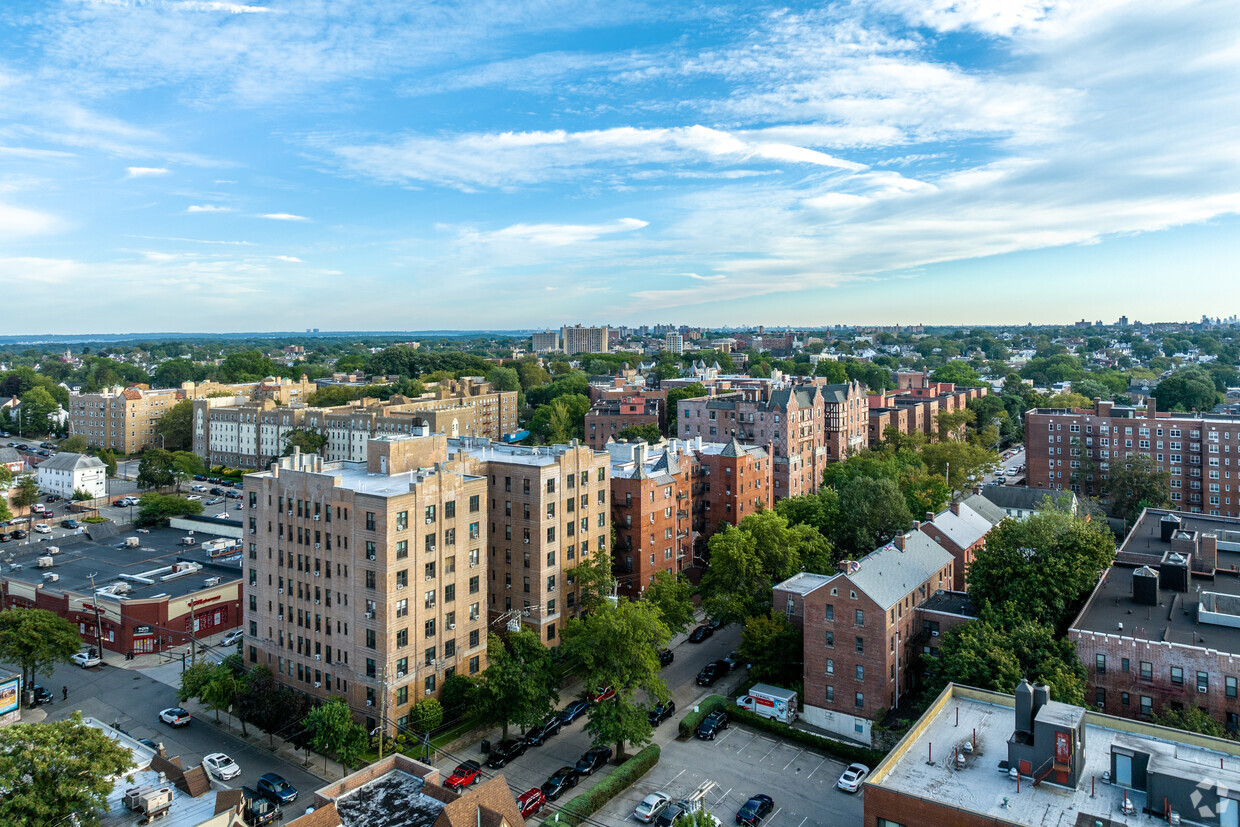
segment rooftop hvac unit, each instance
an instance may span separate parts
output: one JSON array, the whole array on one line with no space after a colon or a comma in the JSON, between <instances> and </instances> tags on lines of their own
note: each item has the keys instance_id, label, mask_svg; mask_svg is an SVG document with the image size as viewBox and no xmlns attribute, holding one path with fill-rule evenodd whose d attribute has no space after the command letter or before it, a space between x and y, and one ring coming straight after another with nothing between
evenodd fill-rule
<instances>
[{"instance_id":1,"label":"rooftop hvac unit","mask_svg":"<svg viewBox=\"0 0 1240 827\"><path fill-rule=\"evenodd\" d=\"M53 558L49 556L42 556L37 559L37 568L51 568L54 564Z\"/></svg>"},{"instance_id":2,"label":"rooftop hvac unit","mask_svg":"<svg viewBox=\"0 0 1240 827\"><path fill-rule=\"evenodd\" d=\"M59 574L50 572L43 574L43 580L49 582L57 582L59 578Z\"/></svg>"},{"instance_id":3,"label":"rooftop hvac unit","mask_svg":"<svg viewBox=\"0 0 1240 827\"><path fill-rule=\"evenodd\" d=\"M135 810L139 808L142 796L156 788L148 785L127 789L124 794L123 799L124 806L131 810Z\"/></svg>"},{"instance_id":4,"label":"rooftop hvac unit","mask_svg":"<svg viewBox=\"0 0 1240 827\"><path fill-rule=\"evenodd\" d=\"M210 577L205 580L205 586L216 586L221 582L222 578L220 577Z\"/></svg>"}]
</instances>

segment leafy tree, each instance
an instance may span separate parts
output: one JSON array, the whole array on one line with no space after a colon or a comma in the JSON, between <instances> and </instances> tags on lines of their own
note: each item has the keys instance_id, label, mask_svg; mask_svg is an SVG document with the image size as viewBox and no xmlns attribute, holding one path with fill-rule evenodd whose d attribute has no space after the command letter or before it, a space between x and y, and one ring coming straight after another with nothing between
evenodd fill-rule
<instances>
[{"instance_id":1,"label":"leafy tree","mask_svg":"<svg viewBox=\"0 0 1240 827\"><path fill-rule=\"evenodd\" d=\"M282 372L271 359L258 350L250 350L245 352L230 354L224 359L217 372L217 378L221 383L257 382L269 376L280 376Z\"/></svg>"},{"instance_id":2,"label":"leafy tree","mask_svg":"<svg viewBox=\"0 0 1240 827\"><path fill-rule=\"evenodd\" d=\"M186 399L178 402L165 412L156 424L155 429L157 434L163 437L161 447L170 451L189 451L192 447L192 400Z\"/></svg>"},{"instance_id":3,"label":"leafy tree","mask_svg":"<svg viewBox=\"0 0 1240 827\"><path fill-rule=\"evenodd\" d=\"M296 448L303 454L318 453L324 448L327 442L327 437L314 428L295 429L286 433L286 444L283 456L290 456Z\"/></svg>"},{"instance_id":4,"label":"leafy tree","mask_svg":"<svg viewBox=\"0 0 1240 827\"><path fill-rule=\"evenodd\" d=\"M536 409L530 423L530 431L540 436L547 442L554 444L566 442L574 437L581 438L584 434L584 416L591 406L588 397L583 394L568 394L560 396Z\"/></svg>"},{"instance_id":5,"label":"leafy tree","mask_svg":"<svg viewBox=\"0 0 1240 827\"><path fill-rule=\"evenodd\" d=\"M48 390L42 387L36 387L24 393L20 398L21 406L21 425L23 433L30 435L44 435L50 433L53 427L51 417L57 413L59 406L58 402Z\"/></svg>"},{"instance_id":6,"label":"leafy tree","mask_svg":"<svg viewBox=\"0 0 1240 827\"><path fill-rule=\"evenodd\" d=\"M209 677L199 696L203 704L214 711L217 724L220 710L228 710L232 708L237 698L244 688L244 684L227 664L221 663L213 667ZM243 734L245 724L242 718Z\"/></svg>"},{"instance_id":7,"label":"leafy tree","mask_svg":"<svg viewBox=\"0 0 1240 827\"><path fill-rule=\"evenodd\" d=\"M113 478L117 475L118 466L115 453L110 449L105 448L98 452L97 457L106 467L106 473L108 478Z\"/></svg>"},{"instance_id":8,"label":"leafy tree","mask_svg":"<svg viewBox=\"0 0 1240 827\"><path fill-rule=\"evenodd\" d=\"M434 698L424 698L413 705L410 711L410 723L414 730L420 733L430 733L437 729L444 723L444 708L439 701Z\"/></svg>"},{"instance_id":9,"label":"leafy tree","mask_svg":"<svg viewBox=\"0 0 1240 827\"><path fill-rule=\"evenodd\" d=\"M12 490L11 497L12 502L18 509L28 508L38 502L40 494L38 483L33 475L27 474L19 476Z\"/></svg>"},{"instance_id":10,"label":"leafy tree","mask_svg":"<svg viewBox=\"0 0 1240 827\"><path fill-rule=\"evenodd\" d=\"M892 539L896 534L902 533L914 520L905 499L894 481L888 478L854 477L839 488L840 513L850 516L837 526L834 541L841 553L854 556L867 554Z\"/></svg>"},{"instance_id":11,"label":"leafy tree","mask_svg":"<svg viewBox=\"0 0 1240 827\"><path fill-rule=\"evenodd\" d=\"M309 743L317 751L325 754L325 767L327 753L334 754L347 770L357 763L369 744L368 736L364 728L355 722L345 700L341 698L331 698L326 702L312 709L302 722L309 735Z\"/></svg>"},{"instance_id":12,"label":"leafy tree","mask_svg":"<svg viewBox=\"0 0 1240 827\"><path fill-rule=\"evenodd\" d=\"M206 475L207 469L201 458L189 451L178 451L173 454L173 472L178 484L197 476Z\"/></svg>"},{"instance_id":13,"label":"leafy tree","mask_svg":"<svg viewBox=\"0 0 1240 827\"><path fill-rule=\"evenodd\" d=\"M71 499L74 501L86 501L91 500L95 497L90 493L81 489L75 489L72 494Z\"/></svg>"},{"instance_id":14,"label":"leafy tree","mask_svg":"<svg viewBox=\"0 0 1240 827\"><path fill-rule=\"evenodd\" d=\"M662 439L663 435L657 425L651 424L646 425L629 425L622 429L617 435L619 439L630 440L642 439L651 444L659 443Z\"/></svg>"},{"instance_id":15,"label":"leafy tree","mask_svg":"<svg viewBox=\"0 0 1240 827\"><path fill-rule=\"evenodd\" d=\"M78 710L70 719L48 723L10 725L0 729L0 787L6 794L0 798L0 822L12 825L47 825L65 823L66 814L76 814L78 824L97 824L100 812L105 810L117 776L123 775L134 768L132 753L127 748L112 740L101 730L86 724Z\"/></svg>"},{"instance_id":16,"label":"leafy tree","mask_svg":"<svg viewBox=\"0 0 1240 827\"><path fill-rule=\"evenodd\" d=\"M1124 459L1113 462L1107 478L1103 481L1103 494L1110 503L1112 515L1123 520L1128 524L1135 520L1144 507L1170 507L1168 492L1170 485L1170 473L1157 464L1146 454L1131 454Z\"/></svg>"},{"instance_id":17,"label":"leafy tree","mask_svg":"<svg viewBox=\"0 0 1240 827\"><path fill-rule=\"evenodd\" d=\"M708 395L707 389L700 383L694 383L688 386L669 389L667 396L667 414L669 435L674 436L678 434L679 410L679 403L684 400L703 397Z\"/></svg>"},{"instance_id":18,"label":"leafy tree","mask_svg":"<svg viewBox=\"0 0 1240 827\"><path fill-rule=\"evenodd\" d=\"M999 459L998 454L989 448L962 442L940 441L927 444L922 449L921 456L930 474L944 477L953 487L958 489L967 487L970 475L980 480L986 469L998 463Z\"/></svg>"},{"instance_id":19,"label":"leafy tree","mask_svg":"<svg viewBox=\"0 0 1240 827\"><path fill-rule=\"evenodd\" d=\"M60 450L66 452L82 454L86 453L89 449L89 445L85 437L80 434L73 434L63 441L60 446Z\"/></svg>"},{"instance_id":20,"label":"leafy tree","mask_svg":"<svg viewBox=\"0 0 1240 827\"><path fill-rule=\"evenodd\" d=\"M180 685L178 689L178 701L183 703L191 699L200 698L215 672L215 665L201 659L191 664L182 671Z\"/></svg>"},{"instance_id":21,"label":"leafy tree","mask_svg":"<svg viewBox=\"0 0 1240 827\"><path fill-rule=\"evenodd\" d=\"M694 588L686 577L666 571L661 571L656 573L642 595L644 600L656 608L662 621L672 632L677 634L685 632L694 621L694 606L692 600Z\"/></svg>"},{"instance_id":22,"label":"leafy tree","mask_svg":"<svg viewBox=\"0 0 1240 827\"><path fill-rule=\"evenodd\" d=\"M295 707L284 697L285 693L293 694L298 698L305 698L305 696L283 688L275 681L274 676L266 666L258 666L245 674L243 685L236 698L235 707L237 715L244 721L249 721L269 733L270 738L274 738L274 732L284 729L290 710Z\"/></svg>"},{"instance_id":23,"label":"leafy tree","mask_svg":"<svg viewBox=\"0 0 1240 827\"><path fill-rule=\"evenodd\" d=\"M584 613L594 611L601 607L615 591L615 579L612 572L612 559L609 554L597 552L583 560L575 567L568 571L567 576L569 584L578 590L578 604ZM616 530L613 524L613 535Z\"/></svg>"},{"instance_id":24,"label":"leafy tree","mask_svg":"<svg viewBox=\"0 0 1240 827\"><path fill-rule=\"evenodd\" d=\"M1226 738L1231 737L1225 727L1199 706L1193 705L1180 709L1176 709L1168 705L1152 717L1152 722L1158 725L1175 728L1204 735L1220 738Z\"/></svg>"},{"instance_id":25,"label":"leafy tree","mask_svg":"<svg viewBox=\"0 0 1240 827\"><path fill-rule=\"evenodd\" d=\"M815 368L814 376L827 379L831 384L845 384L848 380L848 374L843 364L839 360L823 358L818 361Z\"/></svg>"},{"instance_id":26,"label":"leafy tree","mask_svg":"<svg viewBox=\"0 0 1240 827\"><path fill-rule=\"evenodd\" d=\"M175 458L171 451L160 449L150 449L145 452L140 460L138 474L136 480L139 488L157 488L173 486L177 481L175 470Z\"/></svg>"},{"instance_id":27,"label":"leafy tree","mask_svg":"<svg viewBox=\"0 0 1240 827\"><path fill-rule=\"evenodd\" d=\"M0 661L17 664L21 671L23 690L32 685L38 673L50 674L56 664L69 662L73 655L80 650L82 643L76 626L52 612L40 609L10 608L0 612Z\"/></svg>"},{"instance_id":28,"label":"leafy tree","mask_svg":"<svg viewBox=\"0 0 1240 827\"><path fill-rule=\"evenodd\" d=\"M8 500L6 495L3 490L6 486L6 482L0 478L0 522L6 522L12 520L13 516L8 504ZM0 476L4 476L1 472Z\"/></svg>"},{"instance_id":29,"label":"leafy tree","mask_svg":"<svg viewBox=\"0 0 1240 827\"><path fill-rule=\"evenodd\" d=\"M752 617L746 620L742 634L739 652L750 665L750 676L759 681L787 686L802 679L803 655L802 632L791 624L784 613L774 609L769 614Z\"/></svg>"},{"instance_id":30,"label":"leafy tree","mask_svg":"<svg viewBox=\"0 0 1240 827\"><path fill-rule=\"evenodd\" d=\"M963 361L953 360L934 370L932 378L934 382L952 383L964 387L977 387L985 384L981 376L971 365Z\"/></svg>"},{"instance_id":31,"label":"leafy tree","mask_svg":"<svg viewBox=\"0 0 1240 827\"><path fill-rule=\"evenodd\" d=\"M516 632L488 635L488 662L478 694L479 707L488 724L502 726L502 737L507 740L509 724L515 724L523 731L547 718L558 702L558 682L552 662L550 650L543 646L536 632L525 627Z\"/></svg>"},{"instance_id":32,"label":"leafy tree","mask_svg":"<svg viewBox=\"0 0 1240 827\"><path fill-rule=\"evenodd\" d=\"M139 512L134 522L136 527L149 527L163 525L170 517L201 514L203 510L201 502L188 500L174 495L163 495L152 492L141 495L139 502Z\"/></svg>"},{"instance_id":33,"label":"leafy tree","mask_svg":"<svg viewBox=\"0 0 1240 827\"><path fill-rule=\"evenodd\" d=\"M1194 366L1175 371L1172 375L1161 381L1150 394L1157 400L1157 407L1162 410L1201 411L1210 412L1220 397L1213 378L1205 369Z\"/></svg>"},{"instance_id":34,"label":"leafy tree","mask_svg":"<svg viewBox=\"0 0 1240 827\"><path fill-rule=\"evenodd\" d=\"M565 658L580 663L585 685L589 687L611 686L615 691L615 698L590 706L586 728L596 745L615 745L617 761L625 758L625 744L641 745L649 741L652 730L648 720L646 708L635 703L635 693L643 689L651 699L666 700L672 696L661 677L658 650L668 642L672 634L654 606L643 601L625 601L613 605L605 604L600 610L569 620L562 637L562 651Z\"/></svg>"},{"instance_id":35,"label":"leafy tree","mask_svg":"<svg viewBox=\"0 0 1240 827\"><path fill-rule=\"evenodd\" d=\"M515 368L522 390L527 391L534 387L549 385L552 381L552 377L540 364L536 358L532 357L518 361Z\"/></svg>"},{"instance_id":36,"label":"leafy tree","mask_svg":"<svg viewBox=\"0 0 1240 827\"><path fill-rule=\"evenodd\" d=\"M181 358L167 360L159 365L156 369L153 377L157 386L165 388L180 388L183 383L191 381L201 381L207 377L208 370L206 366L197 364L189 359Z\"/></svg>"},{"instance_id":37,"label":"leafy tree","mask_svg":"<svg viewBox=\"0 0 1240 827\"><path fill-rule=\"evenodd\" d=\"M445 679L441 692L441 702L446 713L454 718L462 717L472 711L478 697L481 684L480 678L456 672L449 677Z\"/></svg>"}]
</instances>

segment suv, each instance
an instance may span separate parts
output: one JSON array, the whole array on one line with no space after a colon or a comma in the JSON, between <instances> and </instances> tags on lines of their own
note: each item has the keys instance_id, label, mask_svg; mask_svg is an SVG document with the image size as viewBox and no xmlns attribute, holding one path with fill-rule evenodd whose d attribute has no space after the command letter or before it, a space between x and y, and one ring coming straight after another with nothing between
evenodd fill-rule
<instances>
[{"instance_id":1,"label":"suv","mask_svg":"<svg viewBox=\"0 0 1240 827\"><path fill-rule=\"evenodd\" d=\"M674 700L670 699L667 702L658 704L648 711L648 721L652 727L656 727L661 723L669 718L675 712L676 708Z\"/></svg>"},{"instance_id":2,"label":"suv","mask_svg":"<svg viewBox=\"0 0 1240 827\"><path fill-rule=\"evenodd\" d=\"M727 728L728 724L728 718L726 713L721 710L717 710L704 718L697 728L696 733L697 738L705 740L714 740L717 733Z\"/></svg>"},{"instance_id":3,"label":"suv","mask_svg":"<svg viewBox=\"0 0 1240 827\"><path fill-rule=\"evenodd\" d=\"M503 768L508 762L520 756L526 751L527 747L524 740L509 739L493 747L486 764L489 768L496 769Z\"/></svg>"},{"instance_id":4,"label":"suv","mask_svg":"<svg viewBox=\"0 0 1240 827\"><path fill-rule=\"evenodd\" d=\"M698 674L696 680L697 685L710 687L718 680L727 675L730 671L730 667L726 660L717 660L706 664Z\"/></svg>"},{"instance_id":5,"label":"suv","mask_svg":"<svg viewBox=\"0 0 1240 827\"><path fill-rule=\"evenodd\" d=\"M540 724L532 728L525 736L525 742L528 748L542 745L549 737L558 734L563 724L561 716L553 714Z\"/></svg>"},{"instance_id":6,"label":"suv","mask_svg":"<svg viewBox=\"0 0 1240 827\"><path fill-rule=\"evenodd\" d=\"M540 789L536 788L532 788L517 798L517 803L522 817L528 819L537 814L548 801Z\"/></svg>"}]
</instances>

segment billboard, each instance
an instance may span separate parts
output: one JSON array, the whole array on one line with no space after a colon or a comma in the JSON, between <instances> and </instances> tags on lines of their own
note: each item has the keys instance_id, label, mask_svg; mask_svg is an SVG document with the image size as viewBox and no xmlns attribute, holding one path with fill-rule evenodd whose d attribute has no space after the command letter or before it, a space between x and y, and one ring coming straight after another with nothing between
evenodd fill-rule
<instances>
[{"instance_id":1,"label":"billboard","mask_svg":"<svg viewBox=\"0 0 1240 827\"><path fill-rule=\"evenodd\" d=\"M20 702L19 698L20 692L20 677L12 677L0 682L0 715L6 715L19 709Z\"/></svg>"}]
</instances>

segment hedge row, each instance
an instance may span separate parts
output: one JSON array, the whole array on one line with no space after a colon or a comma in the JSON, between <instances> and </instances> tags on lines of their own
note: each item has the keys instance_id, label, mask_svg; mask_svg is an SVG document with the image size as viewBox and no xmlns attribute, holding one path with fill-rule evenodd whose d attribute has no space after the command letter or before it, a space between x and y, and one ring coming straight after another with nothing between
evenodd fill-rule
<instances>
[{"instance_id":1,"label":"hedge row","mask_svg":"<svg viewBox=\"0 0 1240 827\"><path fill-rule=\"evenodd\" d=\"M589 790L573 798L556 813L542 820L542 825L567 825L574 827L596 812L638 780L659 761L661 749L656 745L651 744L633 756Z\"/></svg>"},{"instance_id":2,"label":"hedge row","mask_svg":"<svg viewBox=\"0 0 1240 827\"><path fill-rule=\"evenodd\" d=\"M697 711L691 711L682 718L678 725L679 738L685 739L693 736L698 726L707 715L719 709L728 710L730 715L730 708L735 705L730 703L728 699L720 695L709 695L697 705Z\"/></svg>"},{"instance_id":3,"label":"hedge row","mask_svg":"<svg viewBox=\"0 0 1240 827\"><path fill-rule=\"evenodd\" d=\"M741 723L751 728L767 732L784 739L798 743L832 755L847 763L857 762L865 764L873 768L884 758L885 753L875 750L845 743L792 727L779 721L761 716L742 708L738 707L729 711L730 719L734 722Z\"/></svg>"}]
</instances>

